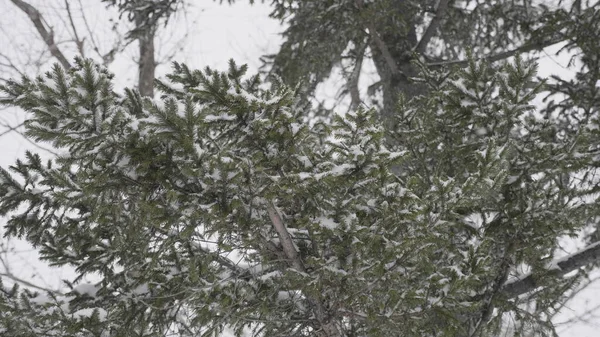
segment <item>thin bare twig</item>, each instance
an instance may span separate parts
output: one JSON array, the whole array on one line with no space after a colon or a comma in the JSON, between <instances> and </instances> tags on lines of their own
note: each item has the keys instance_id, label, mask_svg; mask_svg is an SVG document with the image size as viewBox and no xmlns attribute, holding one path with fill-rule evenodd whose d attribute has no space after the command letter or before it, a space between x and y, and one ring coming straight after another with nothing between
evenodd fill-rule
<instances>
[{"instance_id":1,"label":"thin bare twig","mask_svg":"<svg viewBox=\"0 0 600 337\"><path fill-rule=\"evenodd\" d=\"M518 54L532 51L537 50L541 50L545 48L561 42L565 41L565 39L552 39L547 41L542 42L525 44L521 46L511 50L479 58L482 60L490 62L494 62L508 58L514 56ZM465 67L469 64L469 60L454 60L452 61L443 61L426 64L430 67L435 68L446 66L452 66Z\"/></svg>"},{"instance_id":2,"label":"thin bare twig","mask_svg":"<svg viewBox=\"0 0 600 337\"><path fill-rule=\"evenodd\" d=\"M31 282L18 277L11 273L4 273L0 272L0 277L5 277L15 282L25 286L27 287L46 292L49 292L56 295L63 296L65 295L59 291L43 287L35 284Z\"/></svg>"},{"instance_id":3,"label":"thin bare twig","mask_svg":"<svg viewBox=\"0 0 600 337\"><path fill-rule=\"evenodd\" d=\"M22 132L17 129L21 126L24 125L25 121L17 126L12 126L7 123L3 122L0 122L0 125L5 127L9 130L3 132L0 136L2 136L10 132L14 132L22 137L28 142L38 148L42 150L52 154L56 156L60 155L56 152L37 143L33 141Z\"/></svg>"},{"instance_id":4,"label":"thin bare twig","mask_svg":"<svg viewBox=\"0 0 600 337\"><path fill-rule=\"evenodd\" d=\"M8 129L1 133L0 132L0 137L1 137L13 131L17 131L17 129L21 127L26 123L24 122L23 122L16 126L12 126L7 124L4 124L2 125Z\"/></svg>"},{"instance_id":5,"label":"thin bare twig","mask_svg":"<svg viewBox=\"0 0 600 337\"><path fill-rule=\"evenodd\" d=\"M82 9L84 8L81 0L78 0L81 17L85 27L91 43L93 51L102 58L103 65L107 66L114 61L115 55L119 52L125 49L134 40L126 41L123 45L123 38L116 29L112 29L117 35L116 41L113 47L107 52L103 54L100 50L100 47L97 40L95 39L95 35L87 19L86 12Z\"/></svg>"},{"instance_id":6,"label":"thin bare twig","mask_svg":"<svg viewBox=\"0 0 600 337\"><path fill-rule=\"evenodd\" d=\"M9 264L4 258L0 257L0 263L5 271L0 272L0 278L4 277L9 279L18 284L23 285L29 288L51 293L55 295L64 295L59 291L37 285L29 281L23 279L13 274L10 269L11 269ZM8 248L1 253L7 254L9 250Z\"/></svg>"},{"instance_id":7,"label":"thin bare twig","mask_svg":"<svg viewBox=\"0 0 600 337\"><path fill-rule=\"evenodd\" d=\"M581 313L576 316L565 321L564 322L556 323L556 326L561 325L568 325L560 332L562 335L562 332L566 331L571 327L576 324L582 322L588 324L589 324L588 320L589 318L587 317L597 314L598 309L600 309L600 305L597 305L585 311L586 312Z\"/></svg>"},{"instance_id":8,"label":"thin bare twig","mask_svg":"<svg viewBox=\"0 0 600 337\"><path fill-rule=\"evenodd\" d=\"M554 317L566 307L569 302L570 301L577 296L584 290L588 288L591 284L600 280L600 276L592 279L589 279L583 284L578 285L577 289L573 289L569 295L562 301L561 301L552 314L548 314L549 318L553 318Z\"/></svg>"},{"instance_id":9,"label":"thin bare twig","mask_svg":"<svg viewBox=\"0 0 600 337\"><path fill-rule=\"evenodd\" d=\"M68 0L65 0L64 3L65 3L65 7L73 33L76 45L80 55L85 58L84 43L85 37L84 39L80 39L75 25L74 22Z\"/></svg>"},{"instance_id":10,"label":"thin bare twig","mask_svg":"<svg viewBox=\"0 0 600 337\"><path fill-rule=\"evenodd\" d=\"M58 47L54 39L54 34L51 28L49 31L43 23L43 18L41 14L36 8L24 1L20 0L9 0L14 4L26 14L32 22L49 49L51 55L55 57L64 68L69 69L72 67L62 52Z\"/></svg>"},{"instance_id":11,"label":"thin bare twig","mask_svg":"<svg viewBox=\"0 0 600 337\"><path fill-rule=\"evenodd\" d=\"M21 76L25 76L25 75L12 61L12 59L5 55L1 53L0 52L0 57L5 60L5 62L1 62L0 65L8 68L11 69L17 73Z\"/></svg>"}]
</instances>

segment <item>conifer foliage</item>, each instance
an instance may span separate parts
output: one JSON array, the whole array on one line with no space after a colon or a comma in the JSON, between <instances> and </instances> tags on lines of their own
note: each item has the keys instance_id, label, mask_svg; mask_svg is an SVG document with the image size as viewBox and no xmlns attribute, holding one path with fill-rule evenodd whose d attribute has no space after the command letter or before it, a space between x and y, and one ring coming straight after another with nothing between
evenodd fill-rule
<instances>
[{"instance_id":1,"label":"conifer foliage","mask_svg":"<svg viewBox=\"0 0 600 337\"><path fill-rule=\"evenodd\" d=\"M579 279L560 277L582 265L595 251L592 245L585 260L552 260L558 237L574 234L599 214L589 197L597 188L591 170L598 165L598 119L587 119L575 134L550 141L556 124L533 113L531 101L539 88L529 89L536 65L517 58L516 63L495 68L473 60L468 68L446 73L424 70L422 77L429 94L399 103L393 127L384 128L373 110L356 109L326 124L309 120L295 90L275 81L267 85L232 61L227 72L193 70L176 63L166 82L158 82L161 99L143 98L131 89L120 95L112 90L110 73L86 59L68 72L57 66L44 77L13 82L1 87L2 103L21 107L31 113L26 134L38 141L51 142L62 154L47 161L31 151L8 170L0 170L0 213L8 216L7 233L30 241L52 265L73 265L80 277L67 283L72 291L64 295L36 293L16 287L0 289L0 333L9 336L213 336L227 328L240 336L480 336L499 333L507 316L519 323L513 328L523 335L552 335L553 327L547 320L566 289ZM90 285L80 281L87 274L100 280ZM524 265L532 269L531 274L518 274ZM577 182L562 179L565 175L578 176ZM534 313L523 305L535 302Z\"/></svg>"}]
</instances>

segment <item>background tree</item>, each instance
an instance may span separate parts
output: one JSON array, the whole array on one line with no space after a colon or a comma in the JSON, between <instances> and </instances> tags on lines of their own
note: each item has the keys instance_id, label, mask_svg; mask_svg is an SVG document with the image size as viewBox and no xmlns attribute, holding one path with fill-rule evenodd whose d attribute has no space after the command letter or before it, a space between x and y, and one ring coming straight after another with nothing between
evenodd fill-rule
<instances>
[{"instance_id":1,"label":"background tree","mask_svg":"<svg viewBox=\"0 0 600 337\"><path fill-rule=\"evenodd\" d=\"M171 14L175 12L182 1L174 0L155 1L141 0L102 0L110 6L117 7L121 18L124 14L134 25L123 38L117 39L115 46L105 53L100 52L96 39L87 22L85 14L81 12L93 49L102 59L102 63L106 65L114 60L114 55L134 41L138 42L139 49L138 70L138 84L140 93L145 96L153 96L153 84L156 65L154 42L156 31L162 23L166 24ZM27 15L46 44L51 55L57 59L61 65L67 69L71 67L70 62L56 42L52 28L48 26L39 10L32 5L22 0L9 0ZM64 9L68 15L72 36L79 55L85 58L88 47L85 45L86 37L80 35L73 19L73 13L69 1L64 1ZM80 11L83 7L81 1L79 1ZM116 21L112 31L116 31Z\"/></svg>"},{"instance_id":2,"label":"background tree","mask_svg":"<svg viewBox=\"0 0 600 337\"><path fill-rule=\"evenodd\" d=\"M104 0L102 1L118 7L121 16L126 15L128 19L134 23L135 27L127 33L127 38L131 40L137 40L139 45L138 78L138 88L140 93L144 96L153 96L154 92L155 69L156 67L154 42L156 31L163 22L166 25L170 16L176 11L182 0L163 0L159 1L137 0Z\"/></svg>"}]
</instances>

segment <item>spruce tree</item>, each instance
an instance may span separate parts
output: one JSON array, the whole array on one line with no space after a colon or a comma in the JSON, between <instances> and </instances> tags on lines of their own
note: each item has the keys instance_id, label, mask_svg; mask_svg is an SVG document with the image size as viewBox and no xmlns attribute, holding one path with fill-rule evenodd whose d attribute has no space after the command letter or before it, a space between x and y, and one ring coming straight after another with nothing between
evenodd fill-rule
<instances>
[{"instance_id":1,"label":"spruce tree","mask_svg":"<svg viewBox=\"0 0 600 337\"><path fill-rule=\"evenodd\" d=\"M599 233L592 230L587 248L569 257L555 258L560 239L598 226L599 116L600 53L594 37L600 34L598 3L577 1L552 7L535 1L275 1L272 15L289 24L280 52L265 59L268 82L231 62L228 72L192 70L178 63L166 80L156 82L160 99L142 97L137 91L113 92L110 73L88 60L78 60L70 71L57 66L44 77L10 82L0 87L1 102L30 111L26 134L37 141L52 143L63 154L46 162L31 151L7 170L0 170L0 213L8 216L7 235L28 239L51 265L75 267L79 277L66 283L71 291L63 295L38 293L25 289L0 287L0 333L10 336L218 336L226 328L241 336L495 336L507 330L518 336L556 335L550 319L567 294L600 259ZM309 117L323 112L308 105L317 87L337 68L342 68L347 81L343 93L351 96L351 111L316 120ZM541 50L560 41L580 67L572 80L536 78L536 63L518 54ZM370 85L368 102L359 92L359 77L368 57L372 60L381 80ZM166 12L145 8L167 17L176 1L166 1ZM80 281L89 274L100 281L89 285ZM533 99L546 97L544 105L533 106ZM136 1L111 2L126 5Z\"/></svg>"},{"instance_id":2,"label":"spruce tree","mask_svg":"<svg viewBox=\"0 0 600 337\"><path fill-rule=\"evenodd\" d=\"M534 53L542 56L545 48L554 45L561 45L561 56L570 51L572 58L572 68L587 80L578 78L571 83L558 80L552 82L569 88L560 92L570 97L574 94L571 90L582 86L592 90L598 78L598 55L600 51L595 37L600 34L600 3L596 1L521 1L501 0L497 1L475 0L378 0L374 1L354 0L273 0L271 16L285 24L284 41L277 53L264 57L264 70L280 77L290 86L303 82L305 96L313 97L318 85L326 81L332 73L341 72L346 83L340 89L340 97L350 96L354 106L363 103L378 106L378 113L385 118L393 116L399 95L411 98L425 92L428 87L419 85L412 78L417 77L420 68L414 64L418 60L432 70L450 66L465 67L468 63L467 54L470 50L476 58L499 63L519 53ZM369 61L373 63L378 78L376 82L365 82L363 71ZM370 86L366 94L360 89L365 84ZM547 87L549 94L558 92Z\"/></svg>"},{"instance_id":3,"label":"spruce tree","mask_svg":"<svg viewBox=\"0 0 600 337\"><path fill-rule=\"evenodd\" d=\"M309 119L297 91L276 80L268 86L231 61L228 72L192 70L177 63L167 81L158 81L161 99L142 98L136 91L113 92L110 73L88 60L77 60L77 67L67 71L57 66L44 77L14 81L2 87L2 103L18 106L31 113L26 134L38 141L51 142L63 155L45 162L31 151L8 170L0 170L0 213L10 216L6 228L9 235L28 239L52 265L72 265L80 277L67 283L72 291L61 296L3 287L0 296L2 333L12 336L194 336L218 334L228 327L237 335L290 336L477 336L498 334L507 316L516 321L519 335L551 335L554 329L548 319L564 292L579 279L559 277L591 261L597 248L571 259L553 260L558 237L574 234L599 212L585 196L597 190L593 176L583 174L577 184L561 181L562 175L584 173L598 163L598 119L588 119L575 136L555 140L556 124L535 115L531 101L542 87L530 88L536 65L518 58L514 63L495 68L472 59L465 69L443 72L422 71L422 81L429 94L398 103L394 127L386 129L374 110L360 108L322 124ZM92 285L79 282L86 275L96 275L100 280ZM515 275L522 264L531 268L531 274ZM533 314L523 306L533 301L537 307Z\"/></svg>"}]
</instances>

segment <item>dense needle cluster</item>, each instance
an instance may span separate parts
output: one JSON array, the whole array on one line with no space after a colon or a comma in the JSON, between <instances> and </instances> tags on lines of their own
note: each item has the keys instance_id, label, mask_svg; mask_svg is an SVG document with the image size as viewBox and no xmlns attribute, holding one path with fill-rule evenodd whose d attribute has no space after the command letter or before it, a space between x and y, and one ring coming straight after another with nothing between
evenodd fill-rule
<instances>
[{"instance_id":1,"label":"dense needle cluster","mask_svg":"<svg viewBox=\"0 0 600 337\"><path fill-rule=\"evenodd\" d=\"M306 105L298 103L295 91L276 81L266 84L231 61L228 73L192 70L177 63L167 81L158 83L161 99L142 98L130 89L120 96L111 89L111 74L87 60L78 60L76 68L66 71L57 66L43 78L16 81L2 87L2 103L20 106L31 113L26 134L39 141L51 142L61 154L47 161L30 152L7 171L0 171L0 213L11 216L6 226L8 234L28 239L52 265L73 265L80 277L91 275L99 281L89 285L73 279L65 296L4 287L0 290L0 333L12 336L193 336L217 334L227 327L237 335L288 336L477 336L497 333L507 318L517 321L524 331L550 334L553 328L547 319L565 290L579 278L563 278L553 254L560 236L575 234L599 214L590 197L597 185L589 170L598 165L598 119L591 118L580 124L578 134L555 139L555 123L536 114L531 103L540 86L530 89L536 65L517 58L514 64L493 68L472 59L466 69L443 73L424 70L421 76L428 94L398 103L394 119L385 129L374 111L359 108L325 123L307 119ZM533 288L522 282L535 279ZM537 304L532 315L528 303Z\"/></svg>"}]
</instances>

